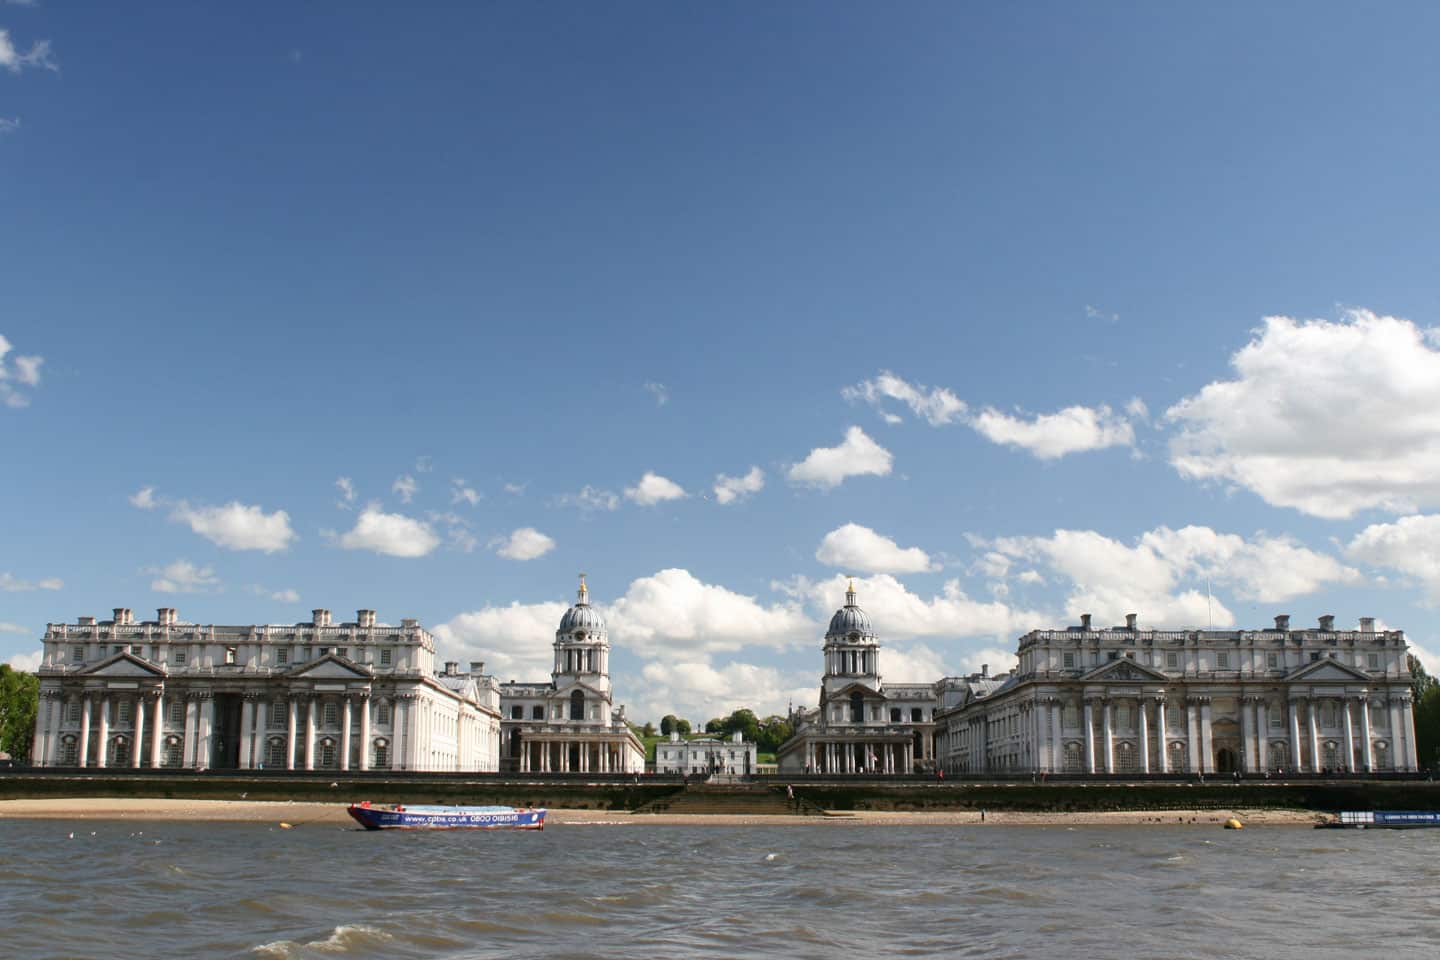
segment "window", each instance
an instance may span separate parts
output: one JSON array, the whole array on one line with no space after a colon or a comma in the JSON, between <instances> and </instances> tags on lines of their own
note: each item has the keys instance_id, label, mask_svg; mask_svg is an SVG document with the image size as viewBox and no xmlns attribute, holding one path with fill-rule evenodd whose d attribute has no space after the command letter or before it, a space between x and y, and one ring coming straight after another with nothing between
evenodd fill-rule
<instances>
[{"instance_id":1,"label":"window","mask_svg":"<svg viewBox=\"0 0 1440 960\"><path fill-rule=\"evenodd\" d=\"M287 665L289 661L289 649L286 647L282 647L276 649L276 665Z\"/></svg>"},{"instance_id":2,"label":"window","mask_svg":"<svg viewBox=\"0 0 1440 960\"><path fill-rule=\"evenodd\" d=\"M1267 655L1267 669L1274 670L1279 668L1279 654L1274 652L1269 652Z\"/></svg>"},{"instance_id":3,"label":"window","mask_svg":"<svg viewBox=\"0 0 1440 960\"><path fill-rule=\"evenodd\" d=\"M348 648L343 647L335 649L335 654L339 657L348 659Z\"/></svg>"},{"instance_id":4,"label":"window","mask_svg":"<svg viewBox=\"0 0 1440 960\"><path fill-rule=\"evenodd\" d=\"M111 651L112 655L121 653L124 649L124 645L112 645Z\"/></svg>"},{"instance_id":5,"label":"window","mask_svg":"<svg viewBox=\"0 0 1440 960\"><path fill-rule=\"evenodd\" d=\"M569 719L573 721L585 720L585 701L583 693L577 690L570 695L570 708Z\"/></svg>"},{"instance_id":6,"label":"window","mask_svg":"<svg viewBox=\"0 0 1440 960\"><path fill-rule=\"evenodd\" d=\"M136 657L143 656L143 645L139 644L131 644L129 652Z\"/></svg>"},{"instance_id":7,"label":"window","mask_svg":"<svg viewBox=\"0 0 1440 960\"><path fill-rule=\"evenodd\" d=\"M1367 656L1367 665L1369 670L1374 671L1378 671L1380 668L1380 658L1378 653L1369 653Z\"/></svg>"},{"instance_id":8,"label":"window","mask_svg":"<svg viewBox=\"0 0 1440 960\"><path fill-rule=\"evenodd\" d=\"M890 720L893 722L901 722L901 710L898 708L890 708Z\"/></svg>"},{"instance_id":9,"label":"window","mask_svg":"<svg viewBox=\"0 0 1440 960\"><path fill-rule=\"evenodd\" d=\"M237 655L237 648L234 646L227 646L224 650L224 663L227 665L233 665L236 663Z\"/></svg>"},{"instance_id":10,"label":"window","mask_svg":"<svg viewBox=\"0 0 1440 960\"><path fill-rule=\"evenodd\" d=\"M523 706L519 705L514 705L511 709L511 719L518 720L523 719Z\"/></svg>"},{"instance_id":11,"label":"window","mask_svg":"<svg viewBox=\"0 0 1440 960\"><path fill-rule=\"evenodd\" d=\"M1075 669L1075 652L1065 652L1063 655L1063 667L1066 669Z\"/></svg>"},{"instance_id":12,"label":"window","mask_svg":"<svg viewBox=\"0 0 1440 960\"><path fill-rule=\"evenodd\" d=\"M389 758L388 741L382 739L375 742L374 749L374 768L381 769L389 768L390 764Z\"/></svg>"},{"instance_id":13,"label":"window","mask_svg":"<svg viewBox=\"0 0 1440 960\"><path fill-rule=\"evenodd\" d=\"M335 726L338 722L338 705L331 700L323 704L323 724L328 727Z\"/></svg>"},{"instance_id":14,"label":"window","mask_svg":"<svg viewBox=\"0 0 1440 960\"><path fill-rule=\"evenodd\" d=\"M542 705L536 705L532 707L532 712L531 716L533 720L544 720L544 709Z\"/></svg>"},{"instance_id":15,"label":"window","mask_svg":"<svg viewBox=\"0 0 1440 960\"><path fill-rule=\"evenodd\" d=\"M171 737L166 739L163 764L166 768L179 768L182 764L182 745L180 737Z\"/></svg>"},{"instance_id":16,"label":"window","mask_svg":"<svg viewBox=\"0 0 1440 960\"><path fill-rule=\"evenodd\" d=\"M1080 712L1078 707L1074 703L1065 705L1062 712L1063 714L1062 722L1065 727L1076 727L1080 725Z\"/></svg>"},{"instance_id":17,"label":"window","mask_svg":"<svg viewBox=\"0 0 1440 960\"><path fill-rule=\"evenodd\" d=\"M76 740L73 736L68 736L63 739L60 760L60 765L69 767L78 766L78 744Z\"/></svg>"},{"instance_id":18,"label":"window","mask_svg":"<svg viewBox=\"0 0 1440 960\"><path fill-rule=\"evenodd\" d=\"M286 705L281 701L273 701L268 706L268 724L270 728L278 728L285 727L288 722Z\"/></svg>"},{"instance_id":19,"label":"window","mask_svg":"<svg viewBox=\"0 0 1440 960\"><path fill-rule=\"evenodd\" d=\"M1129 705L1121 704L1116 706L1115 713L1115 723L1118 728L1129 728L1131 725L1131 710Z\"/></svg>"},{"instance_id":20,"label":"window","mask_svg":"<svg viewBox=\"0 0 1440 960\"><path fill-rule=\"evenodd\" d=\"M383 648L380 652L380 659L379 661L381 666L387 667L392 665L392 650L389 648Z\"/></svg>"},{"instance_id":21,"label":"window","mask_svg":"<svg viewBox=\"0 0 1440 960\"><path fill-rule=\"evenodd\" d=\"M1320 652L1311 652L1309 655L1310 662L1318 662L1320 658Z\"/></svg>"},{"instance_id":22,"label":"window","mask_svg":"<svg viewBox=\"0 0 1440 960\"><path fill-rule=\"evenodd\" d=\"M186 650L182 648L176 648L173 653L173 663L176 665L184 665L187 659Z\"/></svg>"},{"instance_id":23,"label":"window","mask_svg":"<svg viewBox=\"0 0 1440 960\"><path fill-rule=\"evenodd\" d=\"M1165 658L1166 668L1170 670L1179 670L1179 651L1166 651Z\"/></svg>"},{"instance_id":24,"label":"window","mask_svg":"<svg viewBox=\"0 0 1440 960\"><path fill-rule=\"evenodd\" d=\"M149 659L154 662L158 662L160 658L160 647L151 645Z\"/></svg>"},{"instance_id":25,"label":"window","mask_svg":"<svg viewBox=\"0 0 1440 960\"><path fill-rule=\"evenodd\" d=\"M337 756L336 745L334 741L327 738L321 742L320 749L319 766L326 769L334 769L337 765Z\"/></svg>"},{"instance_id":26,"label":"window","mask_svg":"<svg viewBox=\"0 0 1440 960\"><path fill-rule=\"evenodd\" d=\"M1114 661L1118 659L1118 651L1107 651L1107 661Z\"/></svg>"},{"instance_id":27,"label":"window","mask_svg":"<svg viewBox=\"0 0 1440 960\"><path fill-rule=\"evenodd\" d=\"M69 721L74 722L79 722L82 717L82 704L78 701L69 703L68 716Z\"/></svg>"},{"instance_id":28,"label":"window","mask_svg":"<svg viewBox=\"0 0 1440 960\"><path fill-rule=\"evenodd\" d=\"M387 725L391 723L391 708L389 703L382 702L378 705L376 713L376 723Z\"/></svg>"},{"instance_id":29,"label":"window","mask_svg":"<svg viewBox=\"0 0 1440 960\"><path fill-rule=\"evenodd\" d=\"M1219 651L1216 655L1216 668L1219 670L1226 670L1230 669L1230 662L1229 653L1225 651Z\"/></svg>"},{"instance_id":30,"label":"window","mask_svg":"<svg viewBox=\"0 0 1440 960\"><path fill-rule=\"evenodd\" d=\"M71 650L71 660L75 663L79 663L84 661L84 645L74 645Z\"/></svg>"},{"instance_id":31,"label":"window","mask_svg":"<svg viewBox=\"0 0 1440 960\"><path fill-rule=\"evenodd\" d=\"M116 723L130 723L132 710L131 709L132 705L130 701L121 701L117 703L116 718Z\"/></svg>"},{"instance_id":32,"label":"window","mask_svg":"<svg viewBox=\"0 0 1440 960\"><path fill-rule=\"evenodd\" d=\"M169 706L169 719L171 723L177 724L181 724L185 722L186 707L183 701L176 700L171 702Z\"/></svg>"},{"instance_id":33,"label":"window","mask_svg":"<svg viewBox=\"0 0 1440 960\"><path fill-rule=\"evenodd\" d=\"M277 737L269 739L267 746L266 762L271 768L282 769L287 766L287 759L285 749L286 745L284 739Z\"/></svg>"},{"instance_id":34,"label":"window","mask_svg":"<svg viewBox=\"0 0 1440 960\"><path fill-rule=\"evenodd\" d=\"M1278 729L1284 727L1284 704L1276 702L1265 705L1269 726Z\"/></svg>"},{"instance_id":35,"label":"window","mask_svg":"<svg viewBox=\"0 0 1440 960\"><path fill-rule=\"evenodd\" d=\"M922 710L919 708L911 708L911 722L921 722L923 718Z\"/></svg>"}]
</instances>

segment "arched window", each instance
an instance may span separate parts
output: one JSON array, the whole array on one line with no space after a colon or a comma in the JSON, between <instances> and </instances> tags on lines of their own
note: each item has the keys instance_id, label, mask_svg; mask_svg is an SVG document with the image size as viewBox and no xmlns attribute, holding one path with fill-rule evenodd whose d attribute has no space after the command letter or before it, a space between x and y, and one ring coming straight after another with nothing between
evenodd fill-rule
<instances>
[{"instance_id":1,"label":"arched window","mask_svg":"<svg viewBox=\"0 0 1440 960\"><path fill-rule=\"evenodd\" d=\"M585 720L585 705L584 696L581 691L577 690L572 692L570 699L570 720Z\"/></svg>"},{"instance_id":2,"label":"arched window","mask_svg":"<svg viewBox=\"0 0 1440 960\"><path fill-rule=\"evenodd\" d=\"M1139 771L1138 752L1131 743L1121 743L1116 746L1115 752L1116 770L1122 773L1133 773Z\"/></svg>"},{"instance_id":3,"label":"arched window","mask_svg":"<svg viewBox=\"0 0 1440 960\"><path fill-rule=\"evenodd\" d=\"M181 738L177 736L168 736L165 741L164 766L168 768L181 768L183 759Z\"/></svg>"},{"instance_id":4,"label":"arched window","mask_svg":"<svg viewBox=\"0 0 1440 960\"><path fill-rule=\"evenodd\" d=\"M1282 740L1274 740L1269 743L1269 762L1272 772L1278 772L1291 768L1288 743Z\"/></svg>"},{"instance_id":5,"label":"arched window","mask_svg":"<svg viewBox=\"0 0 1440 960\"><path fill-rule=\"evenodd\" d=\"M890 708L890 720L893 722L901 722L901 708Z\"/></svg>"},{"instance_id":6,"label":"arched window","mask_svg":"<svg viewBox=\"0 0 1440 960\"><path fill-rule=\"evenodd\" d=\"M390 767L389 748L388 740L383 739L377 739L374 743L374 768L379 769L386 769Z\"/></svg>"},{"instance_id":7,"label":"arched window","mask_svg":"<svg viewBox=\"0 0 1440 960\"><path fill-rule=\"evenodd\" d=\"M1071 742L1064 746L1063 770L1067 773L1079 773L1084 772L1083 751L1080 744Z\"/></svg>"},{"instance_id":8,"label":"arched window","mask_svg":"<svg viewBox=\"0 0 1440 960\"><path fill-rule=\"evenodd\" d=\"M108 763L112 766L122 767L130 764L130 744L128 739L124 737L116 737L111 740Z\"/></svg>"},{"instance_id":9,"label":"arched window","mask_svg":"<svg viewBox=\"0 0 1440 960\"><path fill-rule=\"evenodd\" d=\"M267 741L266 764L273 769L282 769L286 767L286 740L281 737L272 737Z\"/></svg>"},{"instance_id":10,"label":"arched window","mask_svg":"<svg viewBox=\"0 0 1440 960\"><path fill-rule=\"evenodd\" d=\"M320 744L320 760L319 767L326 769L334 769L337 765L337 754L335 741L329 738L324 738Z\"/></svg>"},{"instance_id":11,"label":"arched window","mask_svg":"<svg viewBox=\"0 0 1440 960\"><path fill-rule=\"evenodd\" d=\"M76 737L67 735L62 740L60 759L59 762L61 766L73 767L78 765L78 742Z\"/></svg>"},{"instance_id":12,"label":"arched window","mask_svg":"<svg viewBox=\"0 0 1440 960\"><path fill-rule=\"evenodd\" d=\"M864 699L862 693L856 692L850 696L850 719L852 723L860 723L864 721Z\"/></svg>"},{"instance_id":13,"label":"arched window","mask_svg":"<svg viewBox=\"0 0 1440 960\"><path fill-rule=\"evenodd\" d=\"M1381 741L1375 743L1374 750L1375 770L1391 770L1388 743Z\"/></svg>"},{"instance_id":14,"label":"arched window","mask_svg":"<svg viewBox=\"0 0 1440 960\"><path fill-rule=\"evenodd\" d=\"M1341 759L1338 744L1334 741L1326 741L1323 746L1323 765L1326 770L1333 770L1338 769L1341 765Z\"/></svg>"}]
</instances>

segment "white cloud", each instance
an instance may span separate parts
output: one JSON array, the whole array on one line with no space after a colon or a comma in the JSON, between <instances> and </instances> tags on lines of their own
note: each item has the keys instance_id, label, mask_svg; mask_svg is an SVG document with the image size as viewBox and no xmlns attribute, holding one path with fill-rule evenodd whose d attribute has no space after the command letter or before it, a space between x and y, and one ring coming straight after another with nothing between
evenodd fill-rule
<instances>
[{"instance_id":1,"label":"white cloud","mask_svg":"<svg viewBox=\"0 0 1440 960\"><path fill-rule=\"evenodd\" d=\"M1046 582L1044 576L1034 569L1024 571L1016 578L1022 583L1033 585L1040 585Z\"/></svg>"},{"instance_id":2,"label":"white cloud","mask_svg":"<svg viewBox=\"0 0 1440 960\"><path fill-rule=\"evenodd\" d=\"M463 478L452 478L451 505L466 503L476 507L484 496L474 489L467 486Z\"/></svg>"},{"instance_id":3,"label":"white cloud","mask_svg":"<svg viewBox=\"0 0 1440 960\"><path fill-rule=\"evenodd\" d=\"M193 507L181 500L173 509L171 519L188 525L193 532L224 548L235 550L258 550L269 553L285 550L297 537L290 525L288 514L281 509L267 515L260 506L241 504L236 500L219 507L205 506Z\"/></svg>"},{"instance_id":4,"label":"white cloud","mask_svg":"<svg viewBox=\"0 0 1440 960\"><path fill-rule=\"evenodd\" d=\"M151 582L151 589L157 592L168 593L184 593L205 592L219 586L220 582L211 567L199 567L186 560L181 559L163 567L148 567L143 571L157 578Z\"/></svg>"},{"instance_id":5,"label":"white cloud","mask_svg":"<svg viewBox=\"0 0 1440 960\"><path fill-rule=\"evenodd\" d=\"M890 453L874 441L859 426L852 426L847 429L843 442L838 447L813 449L804 460L791 466L787 476L792 483L808 485L832 490L850 476L871 475L883 476L891 473L893 458Z\"/></svg>"},{"instance_id":6,"label":"white cloud","mask_svg":"<svg viewBox=\"0 0 1440 960\"><path fill-rule=\"evenodd\" d=\"M816 559L825 564L847 570L868 572L905 573L927 572L935 568L928 554L918 547L902 548L895 541L876 532L870 528L853 523L847 523L825 535L815 553Z\"/></svg>"},{"instance_id":7,"label":"white cloud","mask_svg":"<svg viewBox=\"0 0 1440 960\"><path fill-rule=\"evenodd\" d=\"M1346 547L1346 555L1353 560L1397 571L1422 585L1430 604L1440 604L1440 515L1414 515L1401 518L1392 523L1376 524L1367 527L1355 536Z\"/></svg>"},{"instance_id":8,"label":"white cloud","mask_svg":"<svg viewBox=\"0 0 1440 960\"><path fill-rule=\"evenodd\" d=\"M646 382L643 389L652 394L658 406L665 406L669 400L669 394L668 389L665 384L657 382Z\"/></svg>"},{"instance_id":9,"label":"white cloud","mask_svg":"<svg viewBox=\"0 0 1440 960\"><path fill-rule=\"evenodd\" d=\"M373 504L363 508L354 528L339 538L339 544L345 549L366 550L385 555L408 558L426 556L441 542L429 525L422 521L400 514L386 514Z\"/></svg>"},{"instance_id":10,"label":"white cloud","mask_svg":"<svg viewBox=\"0 0 1440 960\"><path fill-rule=\"evenodd\" d=\"M1352 309L1338 322L1269 316L1248 344L1230 358L1236 379L1214 382L1169 408L1166 417L1180 426L1170 443L1170 461L1183 477L1224 481L1250 490L1269 503L1328 518L1343 518L1369 508L1404 514L1440 504L1440 353L1412 321Z\"/></svg>"},{"instance_id":11,"label":"white cloud","mask_svg":"<svg viewBox=\"0 0 1440 960\"><path fill-rule=\"evenodd\" d=\"M426 455L417 458L414 468L416 473L424 474L432 472L433 468L433 457Z\"/></svg>"},{"instance_id":12,"label":"white cloud","mask_svg":"<svg viewBox=\"0 0 1440 960\"><path fill-rule=\"evenodd\" d=\"M277 601L289 603L299 603L300 597L298 591L291 589L283 589L269 593L270 598Z\"/></svg>"},{"instance_id":13,"label":"white cloud","mask_svg":"<svg viewBox=\"0 0 1440 960\"><path fill-rule=\"evenodd\" d=\"M496 552L499 556L509 559L524 561L540 557L554 549L555 540L533 528L526 527L514 530L508 537L492 542L492 546L496 546Z\"/></svg>"},{"instance_id":14,"label":"white cloud","mask_svg":"<svg viewBox=\"0 0 1440 960\"><path fill-rule=\"evenodd\" d=\"M339 490L341 498L336 505L342 509L350 510L356 500L357 494L351 478L341 476L335 482L335 486Z\"/></svg>"},{"instance_id":15,"label":"white cloud","mask_svg":"<svg viewBox=\"0 0 1440 960\"><path fill-rule=\"evenodd\" d=\"M877 574L864 578L855 578L859 604L869 615L882 642L924 637L961 638L997 638L1010 642L1027 630L1053 623L1053 617L1038 612L1015 609L1003 603L972 600L965 592L957 579L946 581L940 594L927 599L913 593L890 574ZM850 578L836 575L817 582L800 576L781 586L793 595L805 599L811 609L826 619L842 604Z\"/></svg>"},{"instance_id":16,"label":"white cloud","mask_svg":"<svg viewBox=\"0 0 1440 960\"><path fill-rule=\"evenodd\" d=\"M1148 407L1140 397L1136 396L1126 403L1125 410L1127 415L1132 419L1144 423L1149 421L1149 411Z\"/></svg>"},{"instance_id":17,"label":"white cloud","mask_svg":"<svg viewBox=\"0 0 1440 960\"><path fill-rule=\"evenodd\" d=\"M885 411L883 405L886 400L896 400L908 406L914 414L934 426L945 425L963 418L967 409L966 404L947 389L938 387L934 388L911 384L890 371L882 371L876 378L842 389L842 396L851 402L864 401L879 411L888 423L899 423L901 418Z\"/></svg>"},{"instance_id":18,"label":"white cloud","mask_svg":"<svg viewBox=\"0 0 1440 960\"><path fill-rule=\"evenodd\" d=\"M543 602L531 604L514 603L501 607L486 607L477 611L462 613L435 627L433 632L446 650L448 656L486 661L487 671L504 681L547 682L553 665L552 642L560 620L570 604L563 602Z\"/></svg>"},{"instance_id":19,"label":"white cloud","mask_svg":"<svg viewBox=\"0 0 1440 960\"><path fill-rule=\"evenodd\" d=\"M1213 624L1219 628L1236 625L1234 614L1216 597L1207 598L1207 585L1227 587L1242 601L1281 602L1314 592L1329 584L1358 582L1358 572L1326 554L1315 552L1288 538L1258 534L1251 540L1196 525L1174 530L1162 526L1140 536L1132 546L1093 531L1060 530L1050 537L1001 538L993 542L994 549L1011 557L1040 563L1072 584L1065 610L1072 619L1089 612L1100 622L1119 623L1127 613L1137 613L1146 625L1176 627Z\"/></svg>"},{"instance_id":20,"label":"white cloud","mask_svg":"<svg viewBox=\"0 0 1440 960\"><path fill-rule=\"evenodd\" d=\"M398 477L392 485L392 492L398 494L402 503L410 503L418 489L418 484L413 476L407 474Z\"/></svg>"},{"instance_id":21,"label":"white cloud","mask_svg":"<svg viewBox=\"0 0 1440 960\"><path fill-rule=\"evenodd\" d=\"M21 125L21 118L17 116L12 118L0 117L0 135L12 133L19 129Z\"/></svg>"},{"instance_id":22,"label":"white cloud","mask_svg":"<svg viewBox=\"0 0 1440 960\"><path fill-rule=\"evenodd\" d=\"M574 506L579 508L583 511L600 510L613 511L619 507L620 499L615 493L586 485L578 494L565 494L557 497L557 503L563 506Z\"/></svg>"},{"instance_id":23,"label":"white cloud","mask_svg":"<svg viewBox=\"0 0 1440 960\"><path fill-rule=\"evenodd\" d=\"M31 633L30 629L15 623L0 621L0 633L8 633L26 635Z\"/></svg>"},{"instance_id":24,"label":"white cloud","mask_svg":"<svg viewBox=\"0 0 1440 960\"><path fill-rule=\"evenodd\" d=\"M1106 312L1087 304L1084 308L1085 316L1090 319L1097 319L1102 320L1112 325L1118 323L1120 319L1120 314L1113 312Z\"/></svg>"},{"instance_id":25,"label":"white cloud","mask_svg":"<svg viewBox=\"0 0 1440 960\"><path fill-rule=\"evenodd\" d=\"M146 486L139 490L129 498L129 502L134 506L140 509L147 510L151 510L161 505L155 497L155 488L152 486Z\"/></svg>"},{"instance_id":26,"label":"white cloud","mask_svg":"<svg viewBox=\"0 0 1440 960\"><path fill-rule=\"evenodd\" d=\"M723 474L717 475L714 487L715 499L721 504L728 504L744 498L763 489L765 480L764 473L759 466L752 466L744 476L734 477Z\"/></svg>"},{"instance_id":27,"label":"white cloud","mask_svg":"<svg viewBox=\"0 0 1440 960\"><path fill-rule=\"evenodd\" d=\"M610 609L610 630L617 636L624 636L627 649L641 656L667 656L688 651L708 653L736 650L751 644L779 649L814 635L814 625L794 602L768 604L718 585L705 583L685 569L671 568L635 580Z\"/></svg>"},{"instance_id":28,"label":"white cloud","mask_svg":"<svg viewBox=\"0 0 1440 960\"><path fill-rule=\"evenodd\" d=\"M0 591L11 592L27 592L37 590L59 590L63 588L63 581L58 578L45 578L38 581L29 581L15 578L9 573L0 573Z\"/></svg>"},{"instance_id":29,"label":"white cloud","mask_svg":"<svg viewBox=\"0 0 1440 960\"><path fill-rule=\"evenodd\" d=\"M38 356L16 355L12 364L7 365L6 358L14 347L4 336L0 334L0 402L9 407L18 409L29 405L29 395L13 386L16 382L21 386L33 388L40 384L40 368L44 361ZM4 31L0 31L1 39Z\"/></svg>"},{"instance_id":30,"label":"white cloud","mask_svg":"<svg viewBox=\"0 0 1440 960\"><path fill-rule=\"evenodd\" d=\"M7 662L14 670L31 673L36 672L43 661L43 650L37 650L27 654L17 654L10 657Z\"/></svg>"},{"instance_id":31,"label":"white cloud","mask_svg":"<svg viewBox=\"0 0 1440 960\"><path fill-rule=\"evenodd\" d=\"M972 420L973 429L992 442L1021 448L1041 459L1056 459L1071 453L1101 449L1114 446L1134 446L1134 431L1129 421L1103 405L1097 408L1072 406L1053 414L1039 415L1030 420L1012 416L988 407Z\"/></svg>"},{"instance_id":32,"label":"white cloud","mask_svg":"<svg viewBox=\"0 0 1440 960\"><path fill-rule=\"evenodd\" d=\"M503 486L504 492L511 495L519 496L524 494L527 485L523 483L518 483L506 482Z\"/></svg>"},{"instance_id":33,"label":"white cloud","mask_svg":"<svg viewBox=\"0 0 1440 960\"><path fill-rule=\"evenodd\" d=\"M21 53L11 39L8 30L0 28L0 68L16 74L27 68L42 68L54 71L58 71L58 65L53 59L49 40L34 41L27 52Z\"/></svg>"},{"instance_id":34,"label":"white cloud","mask_svg":"<svg viewBox=\"0 0 1440 960\"><path fill-rule=\"evenodd\" d=\"M639 697L629 697L628 714L637 719L657 719L672 713L690 720L698 727L711 718L725 716L742 707L753 709L760 718L773 714L784 715L790 703L805 704L815 698L815 680L812 672L782 672L772 667L731 660L717 668L704 657L685 660L656 660L645 663L638 677L618 676L615 684L634 692Z\"/></svg>"},{"instance_id":35,"label":"white cloud","mask_svg":"<svg viewBox=\"0 0 1440 960\"><path fill-rule=\"evenodd\" d=\"M654 505L661 502L685 498L687 494L681 486L663 476L647 471L636 486L628 488L624 492L626 497L639 505L646 506Z\"/></svg>"},{"instance_id":36,"label":"white cloud","mask_svg":"<svg viewBox=\"0 0 1440 960\"><path fill-rule=\"evenodd\" d=\"M465 518L453 512L431 512L426 515L432 524L440 524L446 526L446 537L453 548L465 553L473 552L479 544L479 540L472 531L469 521Z\"/></svg>"}]
</instances>

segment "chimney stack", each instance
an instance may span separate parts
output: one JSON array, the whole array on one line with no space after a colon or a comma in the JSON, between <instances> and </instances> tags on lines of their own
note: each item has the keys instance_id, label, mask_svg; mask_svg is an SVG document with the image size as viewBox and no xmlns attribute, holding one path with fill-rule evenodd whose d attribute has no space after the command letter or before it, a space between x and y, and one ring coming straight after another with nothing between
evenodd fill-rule
<instances>
[{"instance_id":1,"label":"chimney stack","mask_svg":"<svg viewBox=\"0 0 1440 960\"><path fill-rule=\"evenodd\" d=\"M484 671L484 661L470 661L470 673L476 675L482 675Z\"/></svg>"},{"instance_id":2,"label":"chimney stack","mask_svg":"<svg viewBox=\"0 0 1440 960\"><path fill-rule=\"evenodd\" d=\"M357 626L364 628L374 627L375 623L376 614L374 610L366 609L357 610Z\"/></svg>"},{"instance_id":3,"label":"chimney stack","mask_svg":"<svg viewBox=\"0 0 1440 960\"><path fill-rule=\"evenodd\" d=\"M1089 613L1081 614L1081 630L1088 632L1092 629L1091 625L1092 617Z\"/></svg>"},{"instance_id":4,"label":"chimney stack","mask_svg":"<svg viewBox=\"0 0 1440 960\"><path fill-rule=\"evenodd\" d=\"M1126 629L1132 632L1137 631L1137 626L1138 614L1132 613L1126 615Z\"/></svg>"},{"instance_id":5,"label":"chimney stack","mask_svg":"<svg viewBox=\"0 0 1440 960\"><path fill-rule=\"evenodd\" d=\"M1275 630L1282 632L1288 632L1290 628L1289 622L1291 617L1288 614L1284 615L1275 615Z\"/></svg>"},{"instance_id":6,"label":"chimney stack","mask_svg":"<svg viewBox=\"0 0 1440 960\"><path fill-rule=\"evenodd\" d=\"M157 620L160 625L174 625L177 621L177 610L174 608L158 608L157 613Z\"/></svg>"},{"instance_id":7,"label":"chimney stack","mask_svg":"<svg viewBox=\"0 0 1440 960\"><path fill-rule=\"evenodd\" d=\"M1334 615L1323 615L1319 617L1319 630L1329 632L1334 632Z\"/></svg>"},{"instance_id":8,"label":"chimney stack","mask_svg":"<svg viewBox=\"0 0 1440 960\"><path fill-rule=\"evenodd\" d=\"M1363 617L1359 619L1360 628L1360 632L1365 633L1375 633L1375 618L1371 617Z\"/></svg>"},{"instance_id":9,"label":"chimney stack","mask_svg":"<svg viewBox=\"0 0 1440 960\"><path fill-rule=\"evenodd\" d=\"M113 620L115 625L130 625L133 621L132 611L126 608L113 608Z\"/></svg>"},{"instance_id":10,"label":"chimney stack","mask_svg":"<svg viewBox=\"0 0 1440 960\"><path fill-rule=\"evenodd\" d=\"M982 667L981 674L982 677L988 677L988 663L982 663Z\"/></svg>"},{"instance_id":11,"label":"chimney stack","mask_svg":"<svg viewBox=\"0 0 1440 960\"><path fill-rule=\"evenodd\" d=\"M444 672L446 676L454 676L458 674L458 661L446 661L444 667Z\"/></svg>"},{"instance_id":12,"label":"chimney stack","mask_svg":"<svg viewBox=\"0 0 1440 960\"><path fill-rule=\"evenodd\" d=\"M317 608L312 611L312 625L315 627L327 627L331 625L331 615L329 610Z\"/></svg>"}]
</instances>

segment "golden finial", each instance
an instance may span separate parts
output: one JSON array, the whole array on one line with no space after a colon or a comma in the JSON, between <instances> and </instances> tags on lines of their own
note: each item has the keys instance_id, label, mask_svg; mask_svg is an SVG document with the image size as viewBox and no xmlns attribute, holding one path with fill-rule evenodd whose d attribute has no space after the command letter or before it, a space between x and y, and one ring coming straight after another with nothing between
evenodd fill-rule
<instances>
[{"instance_id":1,"label":"golden finial","mask_svg":"<svg viewBox=\"0 0 1440 960\"><path fill-rule=\"evenodd\" d=\"M586 584L586 573L582 572L579 574L580 584L578 592L579 602L583 604L588 602L588 588Z\"/></svg>"}]
</instances>

